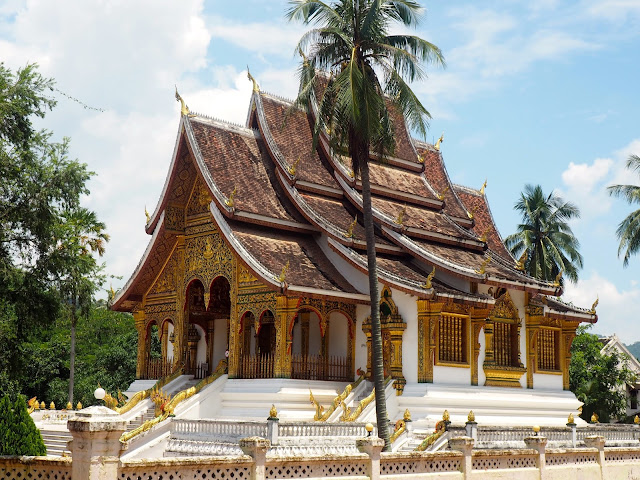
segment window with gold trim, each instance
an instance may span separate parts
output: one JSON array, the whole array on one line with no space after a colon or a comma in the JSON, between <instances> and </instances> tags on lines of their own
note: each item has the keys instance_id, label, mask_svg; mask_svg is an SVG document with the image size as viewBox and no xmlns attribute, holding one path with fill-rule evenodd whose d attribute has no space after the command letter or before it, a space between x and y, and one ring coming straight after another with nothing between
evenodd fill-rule
<instances>
[{"instance_id":1,"label":"window with gold trim","mask_svg":"<svg viewBox=\"0 0 640 480\"><path fill-rule=\"evenodd\" d=\"M446 313L442 313L438 324L437 335L437 349L436 364L468 365L469 361L468 345L469 329L469 316L457 314Z\"/></svg>"},{"instance_id":2,"label":"window with gold trim","mask_svg":"<svg viewBox=\"0 0 640 480\"><path fill-rule=\"evenodd\" d=\"M497 366L506 366L510 367L519 365L518 324L511 322L496 320L494 324L494 359Z\"/></svg>"},{"instance_id":3,"label":"window with gold trim","mask_svg":"<svg viewBox=\"0 0 640 480\"><path fill-rule=\"evenodd\" d=\"M560 345L560 330L558 329L541 327L538 332L537 347L537 370L556 371L560 370L560 363L559 361L560 353L559 349Z\"/></svg>"}]
</instances>

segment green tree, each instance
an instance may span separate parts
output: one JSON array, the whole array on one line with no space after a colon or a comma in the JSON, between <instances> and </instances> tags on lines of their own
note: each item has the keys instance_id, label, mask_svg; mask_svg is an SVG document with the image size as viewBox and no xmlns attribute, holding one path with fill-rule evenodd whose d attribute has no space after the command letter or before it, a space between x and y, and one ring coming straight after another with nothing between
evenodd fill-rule
<instances>
[{"instance_id":1,"label":"green tree","mask_svg":"<svg viewBox=\"0 0 640 480\"><path fill-rule=\"evenodd\" d=\"M106 233L104 223L98 221L95 213L81 207L77 207L72 210L62 212L62 221L56 225L57 231L58 244L50 254L50 261L57 266L57 273L53 279L59 290L70 319L70 354L68 402L73 404L74 392L76 345L76 330L78 317L88 317L94 294L103 282L102 265L98 264L93 254L102 255L109 237Z\"/></svg>"},{"instance_id":2,"label":"green tree","mask_svg":"<svg viewBox=\"0 0 640 480\"><path fill-rule=\"evenodd\" d=\"M46 455L46 448L40 433L27 410L27 405L23 396L19 395L12 406L8 396L3 396L0 400L0 455L15 456L33 456Z\"/></svg>"},{"instance_id":3,"label":"green tree","mask_svg":"<svg viewBox=\"0 0 640 480\"><path fill-rule=\"evenodd\" d=\"M625 358L621 358L615 351L607 355L601 354L602 344L597 336L586 331L592 326L580 326L571 347L570 380L570 389L583 404L581 417L588 422L595 411L602 423L624 416L627 404L626 402L625 385L633 380L633 375L627 366Z\"/></svg>"},{"instance_id":4,"label":"green tree","mask_svg":"<svg viewBox=\"0 0 640 480\"><path fill-rule=\"evenodd\" d=\"M417 25L421 11L419 4L411 0L336 0L329 4L318 0L291 0L288 18L317 26L301 37L298 48L304 58L300 71L300 87L296 105L308 108L317 101L318 111L315 122L314 137L316 145L319 132L328 132L333 149L350 156L353 172L361 177L371 305L372 347L372 366L375 389L378 435L385 440L385 450L390 449L388 422L384 392L381 331L379 309L379 296L369 171L370 151L374 151L382 156L392 153L395 145L391 115L394 111L403 114L411 127L425 136L429 114L407 84L425 77L420 63L429 62L444 65L442 53L436 46L414 35L390 35L389 30L396 23L412 28ZM314 97L321 82L325 82L327 73L331 73L321 98Z\"/></svg>"},{"instance_id":5,"label":"green tree","mask_svg":"<svg viewBox=\"0 0 640 480\"><path fill-rule=\"evenodd\" d=\"M578 207L570 202L566 202L552 192L548 195L544 194L540 186L526 185L521 197L513 208L522 215L522 223L518 225L517 232L509 236L505 240L506 246L514 256L524 262L524 269L530 275L541 280L552 281L562 272L563 276L575 283L578 279L578 271L583 265L583 259L579 252L580 244L574 235L568 222L575 218L579 218L580 214Z\"/></svg>"},{"instance_id":6,"label":"green tree","mask_svg":"<svg viewBox=\"0 0 640 480\"><path fill-rule=\"evenodd\" d=\"M637 253L640 249L640 208L627 215L619 225L616 231L616 234L620 242L618 250L618 256L624 251L623 262L623 266L627 267L631 256ZM640 186L629 184L623 185L613 185L608 187L608 191L610 195L623 198L631 205L640 203ZM630 155L626 164L626 168L637 174L640 172L640 156L636 155Z\"/></svg>"}]
</instances>

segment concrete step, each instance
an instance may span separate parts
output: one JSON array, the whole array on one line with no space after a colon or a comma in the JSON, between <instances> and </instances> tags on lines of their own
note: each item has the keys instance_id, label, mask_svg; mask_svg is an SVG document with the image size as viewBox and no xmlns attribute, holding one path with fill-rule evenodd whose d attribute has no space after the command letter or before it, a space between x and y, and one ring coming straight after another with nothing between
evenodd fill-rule
<instances>
[{"instance_id":1,"label":"concrete step","mask_svg":"<svg viewBox=\"0 0 640 480\"><path fill-rule=\"evenodd\" d=\"M69 431L57 430L41 430L43 441L47 449L47 455L52 456L62 456L63 453L70 454L70 451L67 447L69 441L72 440L72 436Z\"/></svg>"}]
</instances>

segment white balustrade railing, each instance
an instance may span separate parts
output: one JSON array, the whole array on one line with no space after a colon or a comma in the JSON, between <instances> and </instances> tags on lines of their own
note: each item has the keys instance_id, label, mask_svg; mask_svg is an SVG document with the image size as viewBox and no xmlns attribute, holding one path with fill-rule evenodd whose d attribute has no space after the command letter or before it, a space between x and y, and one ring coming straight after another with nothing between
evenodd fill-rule
<instances>
[{"instance_id":1,"label":"white balustrade railing","mask_svg":"<svg viewBox=\"0 0 640 480\"><path fill-rule=\"evenodd\" d=\"M244 422L224 420L199 420L177 419L172 422L172 436L179 438L191 438L199 440L221 438L233 440L254 436L267 437L267 426L266 422L254 421L244 421Z\"/></svg>"}]
</instances>

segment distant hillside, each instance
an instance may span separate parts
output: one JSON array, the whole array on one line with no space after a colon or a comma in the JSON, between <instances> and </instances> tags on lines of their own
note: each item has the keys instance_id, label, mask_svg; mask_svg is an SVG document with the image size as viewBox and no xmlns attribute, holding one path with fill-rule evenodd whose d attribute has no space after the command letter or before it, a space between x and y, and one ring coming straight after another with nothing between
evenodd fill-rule
<instances>
[{"instance_id":1,"label":"distant hillside","mask_svg":"<svg viewBox=\"0 0 640 480\"><path fill-rule=\"evenodd\" d=\"M636 342L634 343L626 346L632 355L633 355L638 359L640 360L640 342Z\"/></svg>"}]
</instances>

